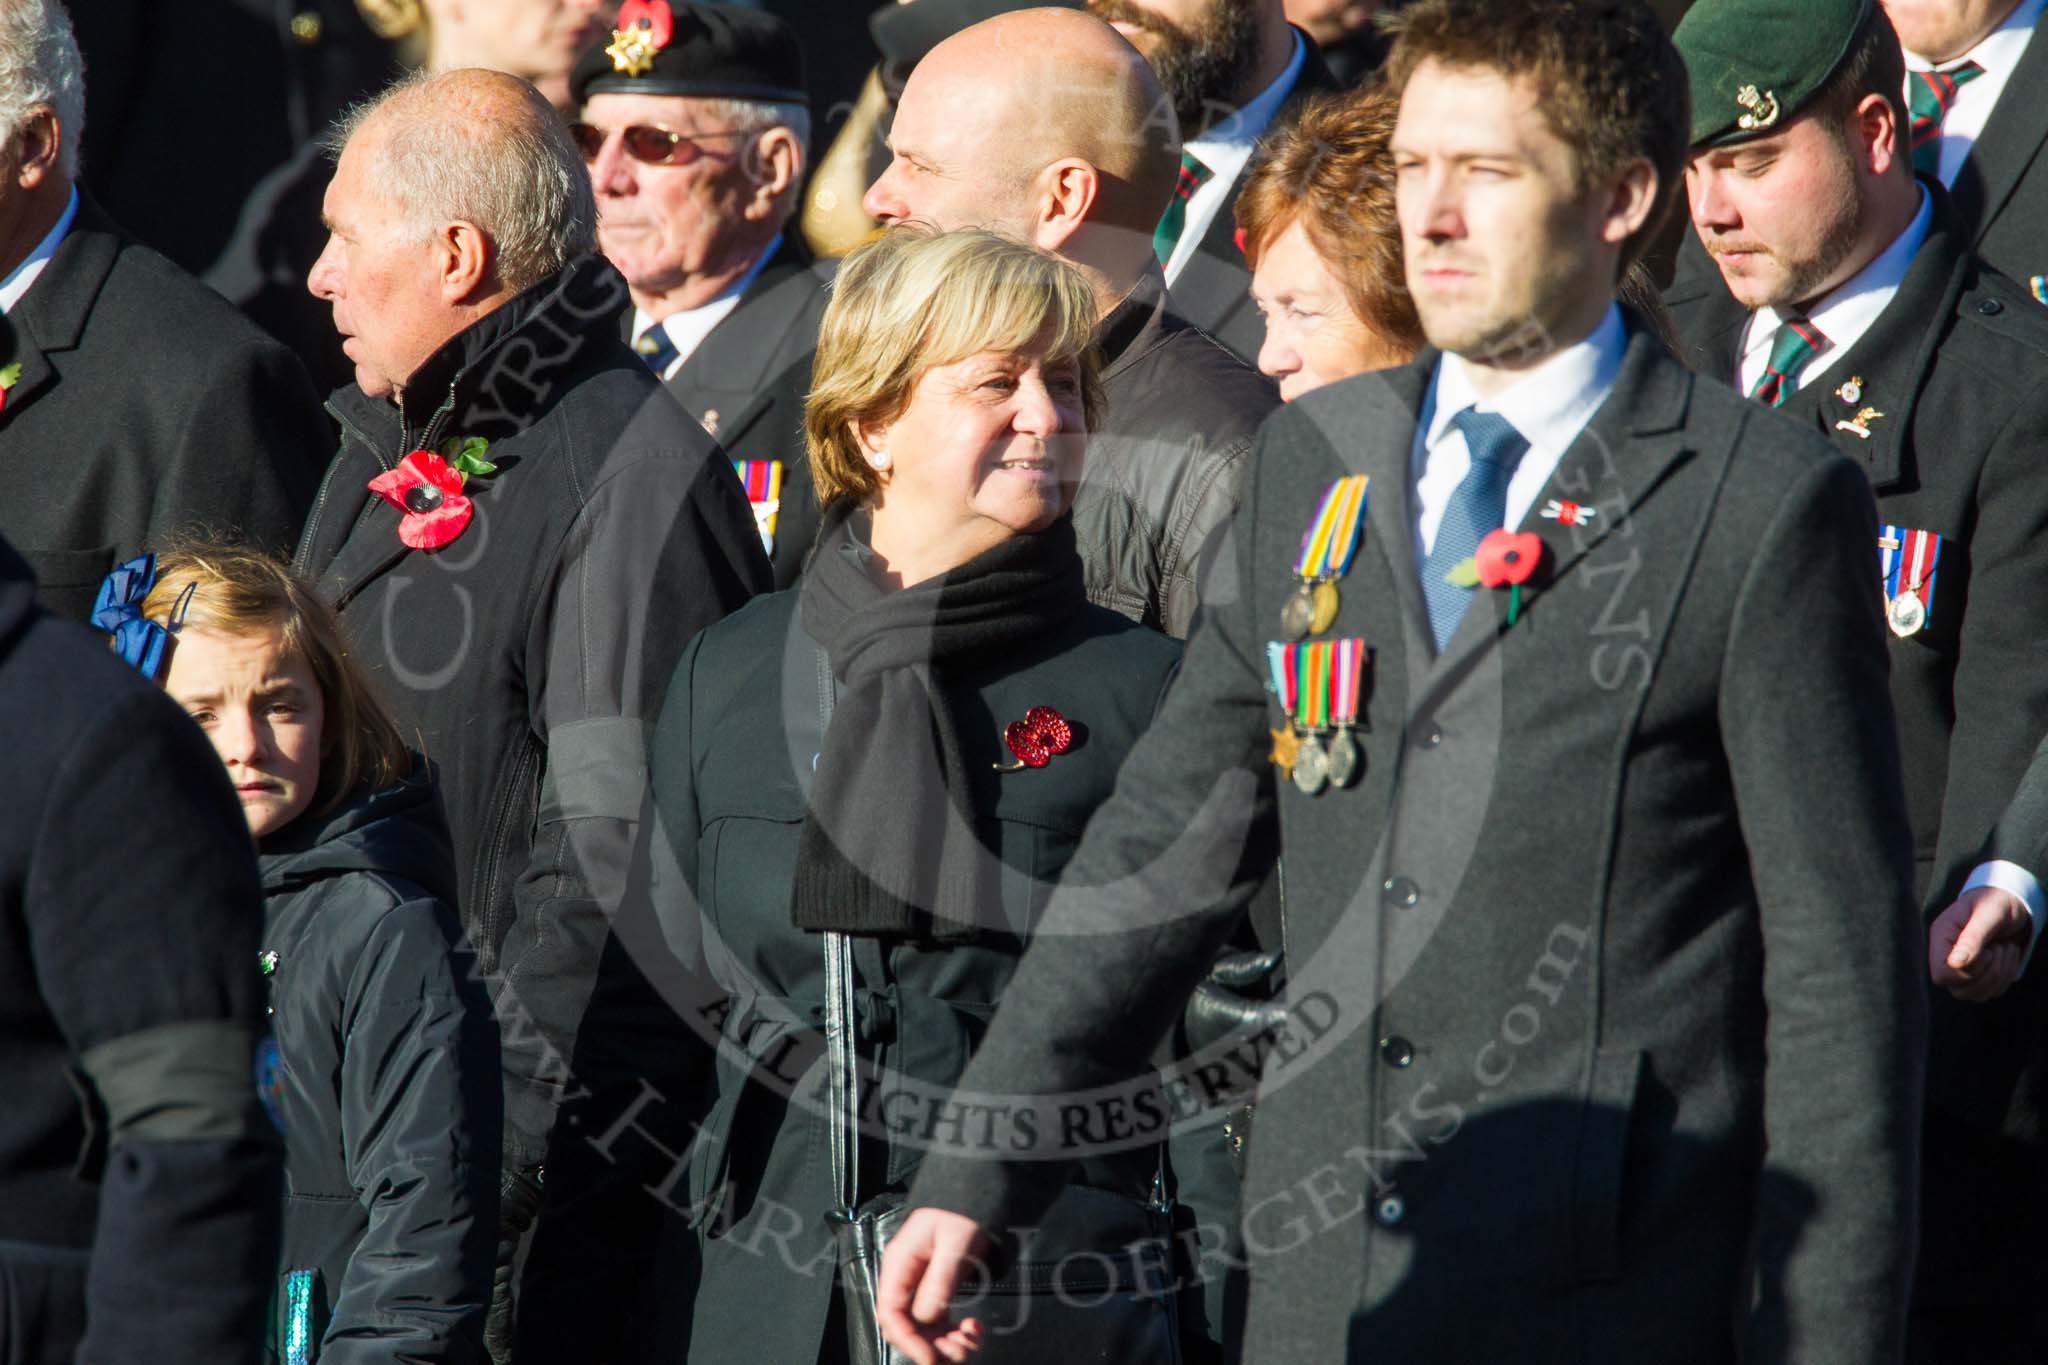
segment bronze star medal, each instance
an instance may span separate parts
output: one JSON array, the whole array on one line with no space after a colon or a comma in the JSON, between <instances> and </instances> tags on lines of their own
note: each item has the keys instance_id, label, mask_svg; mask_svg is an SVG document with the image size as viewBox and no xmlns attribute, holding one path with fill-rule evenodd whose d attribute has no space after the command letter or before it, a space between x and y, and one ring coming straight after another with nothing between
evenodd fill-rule
<instances>
[{"instance_id":1,"label":"bronze star medal","mask_svg":"<svg viewBox=\"0 0 2048 1365\"><path fill-rule=\"evenodd\" d=\"M1268 758L1285 773L1291 773L1299 755L1301 744L1299 736L1291 726L1268 730L1272 740L1272 747Z\"/></svg>"}]
</instances>

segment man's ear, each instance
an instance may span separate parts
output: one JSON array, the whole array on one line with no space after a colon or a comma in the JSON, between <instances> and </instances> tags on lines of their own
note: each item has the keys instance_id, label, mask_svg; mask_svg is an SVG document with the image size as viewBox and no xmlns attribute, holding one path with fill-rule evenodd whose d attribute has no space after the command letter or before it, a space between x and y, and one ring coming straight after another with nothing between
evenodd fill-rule
<instances>
[{"instance_id":1,"label":"man's ear","mask_svg":"<svg viewBox=\"0 0 2048 1365\"><path fill-rule=\"evenodd\" d=\"M33 106L15 134L15 161L13 175L16 186L24 190L35 189L57 172L63 133L53 109L47 105Z\"/></svg>"},{"instance_id":2,"label":"man's ear","mask_svg":"<svg viewBox=\"0 0 2048 1365\"><path fill-rule=\"evenodd\" d=\"M432 242L444 303L459 305L476 301L479 295L486 292L495 275L493 268L494 246L480 227L466 220L451 220L440 227Z\"/></svg>"},{"instance_id":3,"label":"man's ear","mask_svg":"<svg viewBox=\"0 0 2048 1365\"><path fill-rule=\"evenodd\" d=\"M1881 177L1895 170L1901 161L1910 159L1910 152L1906 145L1906 130L1900 126L1893 103L1882 96L1874 93L1863 96L1853 111L1851 133L1859 157L1871 174Z\"/></svg>"},{"instance_id":4,"label":"man's ear","mask_svg":"<svg viewBox=\"0 0 2048 1365\"><path fill-rule=\"evenodd\" d=\"M758 221L773 214L779 201L792 191L803 173L803 156L801 143L792 131L784 127L773 127L757 136L748 155L748 169L752 193L743 211L747 218Z\"/></svg>"},{"instance_id":5,"label":"man's ear","mask_svg":"<svg viewBox=\"0 0 2048 1365\"><path fill-rule=\"evenodd\" d=\"M1088 220L1102 192L1100 172L1090 163L1079 158L1063 158L1048 165L1037 175L1033 188L1034 204L1031 225L1031 242L1042 249L1057 252Z\"/></svg>"},{"instance_id":6,"label":"man's ear","mask_svg":"<svg viewBox=\"0 0 2048 1365\"><path fill-rule=\"evenodd\" d=\"M1619 244L1627 241L1642 229L1658 206L1660 176L1646 157L1637 157L1625 165L1601 209L1601 238L1610 243Z\"/></svg>"}]
</instances>

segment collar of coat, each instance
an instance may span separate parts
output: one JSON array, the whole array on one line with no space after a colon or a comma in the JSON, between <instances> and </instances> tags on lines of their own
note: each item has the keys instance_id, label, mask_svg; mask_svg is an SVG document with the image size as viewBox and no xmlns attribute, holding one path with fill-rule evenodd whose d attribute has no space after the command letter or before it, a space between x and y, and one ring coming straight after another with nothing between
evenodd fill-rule
<instances>
[{"instance_id":1,"label":"collar of coat","mask_svg":"<svg viewBox=\"0 0 2048 1365\"><path fill-rule=\"evenodd\" d=\"M548 411L558 393L584 374L593 355L608 351L625 352L616 342L616 317L628 298L625 281L604 257L593 252L576 259L450 338L408 377L399 404L370 397L354 384L338 392L332 402L338 416L384 451L400 454L410 449L435 446L451 434L481 435L494 440L521 432Z\"/></svg>"}]
</instances>

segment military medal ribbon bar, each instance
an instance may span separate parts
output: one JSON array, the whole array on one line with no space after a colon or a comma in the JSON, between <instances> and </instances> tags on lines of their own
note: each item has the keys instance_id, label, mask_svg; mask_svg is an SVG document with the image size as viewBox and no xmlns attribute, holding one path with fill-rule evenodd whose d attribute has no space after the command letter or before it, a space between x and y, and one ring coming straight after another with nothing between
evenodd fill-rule
<instances>
[{"instance_id":1,"label":"military medal ribbon bar","mask_svg":"<svg viewBox=\"0 0 2048 1365\"><path fill-rule=\"evenodd\" d=\"M1308 526L1304 530L1295 570L1299 584L1282 608L1281 631L1290 641L1328 630L1335 620L1340 602L1334 583L1348 571L1358 544L1368 502L1369 476L1355 475L1338 478L1326 489Z\"/></svg>"},{"instance_id":2,"label":"military medal ribbon bar","mask_svg":"<svg viewBox=\"0 0 2048 1365\"><path fill-rule=\"evenodd\" d=\"M1894 634L1904 639L1925 628L1931 618L1931 609L1942 539L1939 534L1886 523L1881 529L1878 545L1887 623Z\"/></svg>"},{"instance_id":3,"label":"military medal ribbon bar","mask_svg":"<svg viewBox=\"0 0 2048 1365\"><path fill-rule=\"evenodd\" d=\"M1327 767L1330 783L1338 788L1348 787L1358 776L1361 754L1350 730L1359 720L1365 668L1370 654L1362 638L1344 638L1311 646L1333 650L1335 666L1330 670L1334 688L1333 717L1336 729L1328 749Z\"/></svg>"}]
</instances>

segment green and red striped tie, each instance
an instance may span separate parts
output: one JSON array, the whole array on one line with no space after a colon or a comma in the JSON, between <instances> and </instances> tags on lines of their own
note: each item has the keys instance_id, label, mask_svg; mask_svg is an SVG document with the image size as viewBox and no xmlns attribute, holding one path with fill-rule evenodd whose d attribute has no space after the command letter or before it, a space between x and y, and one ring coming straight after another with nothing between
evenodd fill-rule
<instances>
[{"instance_id":1,"label":"green and red striped tie","mask_svg":"<svg viewBox=\"0 0 2048 1365\"><path fill-rule=\"evenodd\" d=\"M1162 267L1169 262L1185 226L1188 205L1193 196L1212 175L1212 171L1190 152L1184 150L1177 179L1172 196L1155 229L1154 240L1155 253Z\"/></svg>"},{"instance_id":2,"label":"green and red striped tie","mask_svg":"<svg viewBox=\"0 0 2048 1365\"><path fill-rule=\"evenodd\" d=\"M1911 157L1916 173L1936 175L1939 160L1941 125L1956 100L1960 86L1982 74L1985 70L1975 61L1966 61L1944 71L1908 71Z\"/></svg>"},{"instance_id":3,"label":"green and red striped tie","mask_svg":"<svg viewBox=\"0 0 2048 1365\"><path fill-rule=\"evenodd\" d=\"M1780 407L1797 389L1797 373L1806 362L1828 347L1830 341L1804 317L1789 317L1779 327L1774 337L1766 369L1748 396L1770 407Z\"/></svg>"}]
</instances>

